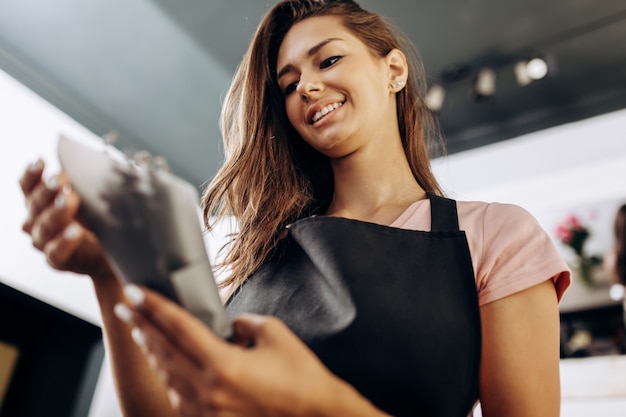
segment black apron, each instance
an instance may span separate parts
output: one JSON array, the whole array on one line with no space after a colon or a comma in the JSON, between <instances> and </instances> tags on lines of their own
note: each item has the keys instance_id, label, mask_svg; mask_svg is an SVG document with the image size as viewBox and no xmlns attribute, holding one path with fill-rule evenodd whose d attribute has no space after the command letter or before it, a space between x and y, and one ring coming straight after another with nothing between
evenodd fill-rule
<instances>
[{"instance_id":1,"label":"black apron","mask_svg":"<svg viewBox=\"0 0 626 417\"><path fill-rule=\"evenodd\" d=\"M230 317L245 312L277 316L309 346L332 372L352 385L381 409L395 416L466 417L477 399L481 344L481 329L476 286L466 234L459 230L456 201L430 195L432 216L431 232L407 230L348 219L322 216L299 220L289 227L287 253L276 261L270 261L253 274L227 304Z\"/></svg>"}]
</instances>

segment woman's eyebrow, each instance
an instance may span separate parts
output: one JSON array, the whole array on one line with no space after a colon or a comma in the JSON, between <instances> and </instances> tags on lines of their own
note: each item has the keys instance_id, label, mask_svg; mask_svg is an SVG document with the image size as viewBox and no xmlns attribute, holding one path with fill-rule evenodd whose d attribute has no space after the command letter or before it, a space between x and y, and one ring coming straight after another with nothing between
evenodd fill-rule
<instances>
[{"instance_id":1,"label":"woman's eyebrow","mask_svg":"<svg viewBox=\"0 0 626 417\"><path fill-rule=\"evenodd\" d=\"M340 38L328 38L323 40L308 50L307 55L309 57L315 54L322 48L329 43L333 41L344 40ZM287 73L293 68L291 64L287 64L278 72L277 76L277 80L278 80Z\"/></svg>"}]
</instances>

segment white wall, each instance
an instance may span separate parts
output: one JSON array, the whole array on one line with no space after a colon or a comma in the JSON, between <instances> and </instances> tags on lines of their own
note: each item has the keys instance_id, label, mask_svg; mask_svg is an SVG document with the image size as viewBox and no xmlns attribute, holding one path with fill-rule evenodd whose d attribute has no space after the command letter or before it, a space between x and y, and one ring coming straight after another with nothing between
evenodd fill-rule
<instances>
[{"instance_id":1,"label":"white wall","mask_svg":"<svg viewBox=\"0 0 626 417\"><path fill-rule=\"evenodd\" d=\"M92 134L4 73L0 71L0 168L2 172L0 178L3 206L0 218L0 280L5 283L70 312L94 324L100 324L99 315L90 282L86 279L73 274L56 272L49 267L41 254L32 248L29 237L21 231L21 225L27 216L23 197L18 184L19 177L28 164L40 157L48 161L51 173L58 169L55 151L56 139L60 131L76 137L92 137Z\"/></svg>"},{"instance_id":2,"label":"white wall","mask_svg":"<svg viewBox=\"0 0 626 417\"><path fill-rule=\"evenodd\" d=\"M594 202L626 197L626 109L579 122L568 124L478 149L455 154L433 161L434 169L445 190L454 198L517 203L529 210L543 223L548 224L550 212Z\"/></svg>"},{"instance_id":3,"label":"white wall","mask_svg":"<svg viewBox=\"0 0 626 417\"><path fill-rule=\"evenodd\" d=\"M626 111L619 111L584 121L558 127L521 138L458 154L433 162L434 169L448 195L456 199L510 202L523 206L536 216L542 225L549 231L563 213L573 207L583 207L596 202L607 202L614 205L622 199L626 200L626 136ZM0 222L0 280L5 283L63 309L92 323L101 324L95 298L89 280L72 274L56 272L47 265L42 255L31 247L30 240L20 229L26 213L17 181L24 168L38 157L44 158L54 170L58 167L55 154L56 139L60 131L77 138L95 139L92 134L5 74L0 71L0 178L3 206ZM110 376L105 372L94 403L93 417L115 416L119 414L110 385Z\"/></svg>"}]
</instances>

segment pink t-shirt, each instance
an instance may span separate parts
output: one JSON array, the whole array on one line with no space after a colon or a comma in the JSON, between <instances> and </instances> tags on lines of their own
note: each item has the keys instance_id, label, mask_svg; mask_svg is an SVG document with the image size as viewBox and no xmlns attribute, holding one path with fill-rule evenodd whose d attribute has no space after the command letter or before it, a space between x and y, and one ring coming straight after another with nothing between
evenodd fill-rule
<instances>
[{"instance_id":1,"label":"pink t-shirt","mask_svg":"<svg viewBox=\"0 0 626 417\"><path fill-rule=\"evenodd\" d=\"M567 265L558 252L553 242L531 214L519 206L509 204L457 201L457 208L460 230L465 231L470 251L481 306L524 290L549 279L554 281L559 301L570 282L570 272ZM431 222L430 199L414 202L391 226L405 229L430 231Z\"/></svg>"}]
</instances>

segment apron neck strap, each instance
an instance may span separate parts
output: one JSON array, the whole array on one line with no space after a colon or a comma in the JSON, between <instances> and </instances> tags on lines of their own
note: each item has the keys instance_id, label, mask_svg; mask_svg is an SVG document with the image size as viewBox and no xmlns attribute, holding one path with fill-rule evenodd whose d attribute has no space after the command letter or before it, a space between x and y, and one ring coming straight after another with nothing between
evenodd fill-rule
<instances>
[{"instance_id":1,"label":"apron neck strap","mask_svg":"<svg viewBox=\"0 0 626 417\"><path fill-rule=\"evenodd\" d=\"M428 198L430 199L431 209L431 231L438 232L459 231L459 227L456 201L432 194L427 193Z\"/></svg>"}]
</instances>

